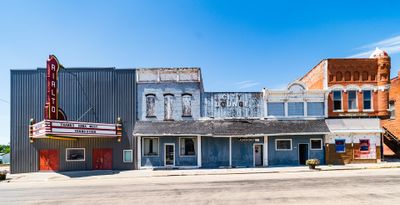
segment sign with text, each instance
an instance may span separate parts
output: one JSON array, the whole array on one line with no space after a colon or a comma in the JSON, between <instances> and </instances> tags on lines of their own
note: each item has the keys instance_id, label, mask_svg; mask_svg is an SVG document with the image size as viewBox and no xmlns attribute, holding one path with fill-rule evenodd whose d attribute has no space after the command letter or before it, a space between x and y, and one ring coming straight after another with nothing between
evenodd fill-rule
<instances>
[{"instance_id":1,"label":"sign with text","mask_svg":"<svg viewBox=\"0 0 400 205\"><path fill-rule=\"evenodd\" d=\"M46 120L32 125L33 129L32 138L43 138L49 136L76 137L74 138L89 137L119 137L120 135L117 130L120 124L109 124L101 123L81 122L73 121L51 120Z\"/></svg>"},{"instance_id":2,"label":"sign with text","mask_svg":"<svg viewBox=\"0 0 400 205\"><path fill-rule=\"evenodd\" d=\"M45 119L55 119L64 120L66 119L65 115L61 109L59 108L58 95L58 73L61 67L62 67L55 56L54 55L50 55L48 61L47 59L46 74L46 93L45 114Z\"/></svg>"}]
</instances>

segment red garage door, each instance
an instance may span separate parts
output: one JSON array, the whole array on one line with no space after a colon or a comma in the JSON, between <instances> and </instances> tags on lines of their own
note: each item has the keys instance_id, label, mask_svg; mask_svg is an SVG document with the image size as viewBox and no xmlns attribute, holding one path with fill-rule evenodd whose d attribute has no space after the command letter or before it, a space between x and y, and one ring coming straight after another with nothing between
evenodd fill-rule
<instances>
[{"instance_id":1,"label":"red garage door","mask_svg":"<svg viewBox=\"0 0 400 205\"><path fill-rule=\"evenodd\" d=\"M112 168L112 149L93 149L93 169L98 170L111 170Z\"/></svg>"},{"instance_id":2,"label":"red garage door","mask_svg":"<svg viewBox=\"0 0 400 205\"><path fill-rule=\"evenodd\" d=\"M39 150L39 170L42 171L58 171L59 169L59 154L58 150L52 149L48 149L46 150Z\"/></svg>"}]
</instances>

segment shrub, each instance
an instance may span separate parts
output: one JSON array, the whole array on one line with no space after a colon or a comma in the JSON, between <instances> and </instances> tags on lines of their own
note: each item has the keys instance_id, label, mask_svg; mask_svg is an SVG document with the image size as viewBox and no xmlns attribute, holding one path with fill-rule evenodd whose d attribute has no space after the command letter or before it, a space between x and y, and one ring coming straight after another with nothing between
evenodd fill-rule
<instances>
[{"instance_id":1,"label":"shrub","mask_svg":"<svg viewBox=\"0 0 400 205\"><path fill-rule=\"evenodd\" d=\"M320 164L320 161L317 159L309 159L305 162L307 163L305 164L310 166L311 165L315 166Z\"/></svg>"}]
</instances>

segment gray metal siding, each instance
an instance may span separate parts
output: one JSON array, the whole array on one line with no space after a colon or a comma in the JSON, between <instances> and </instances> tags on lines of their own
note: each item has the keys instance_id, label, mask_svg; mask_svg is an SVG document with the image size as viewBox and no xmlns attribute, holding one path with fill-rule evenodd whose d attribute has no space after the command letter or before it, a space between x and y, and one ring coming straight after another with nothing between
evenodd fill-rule
<instances>
[{"instance_id":1,"label":"gray metal siding","mask_svg":"<svg viewBox=\"0 0 400 205\"><path fill-rule=\"evenodd\" d=\"M28 136L29 119L33 118L37 121L43 120L45 97L45 88L46 82L45 73L45 69L31 70L11 70L11 146L12 150L11 159L11 173L31 172L38 171L38 150L43 149L58 149L60 152L60 171L67 170L80 170L91 169L92 165L91 157L93 148L113 148L113 169L134 169L135 163L122 163L122 149L133 149L135 146L132 134L135 118L135 71L132 69L116 70L112 68L103 68L99 69L65 69L60 71L59 80L59 104L66 114L68 120L75 120L93 122L112 123L116 122L117 117L121 117L123 122L123 133L122 142L118 143L116 139L101 139L97 138L87 139L80 139L76 141L71 141L43 139L39 139L30 144ZM86 158L85 162L65 162L65 149L70 147L81 147L86 148Z\"/></svg>"}]
</instances>

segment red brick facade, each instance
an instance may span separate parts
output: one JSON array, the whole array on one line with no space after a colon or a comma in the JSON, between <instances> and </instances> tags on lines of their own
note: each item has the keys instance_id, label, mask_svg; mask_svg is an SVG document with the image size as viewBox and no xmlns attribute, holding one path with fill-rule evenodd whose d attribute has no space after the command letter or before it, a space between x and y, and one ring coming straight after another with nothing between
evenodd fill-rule
<instances>
[{"instance_id":1,"label":"red brick facade","mask_svg":"<svg viewBox=\"0 0 400 205\"><path fill-rule=\"evenodd\" d=\"M390 78L390 58L387 56L377 58L343 59L328 59L321 62L303 77L299 80L304 83L311 89L326 89L330 90L328 98L328 117L375 117L386 118L389 116L388 105ZM348 91L356 91L357 104L357 108L352 110L348 110ZM372 109L363 109L363 90L371 90L371 105ZM334 110L333 93L332 91L341 91L341 109Z\"/></svg>"}]
</instances>

